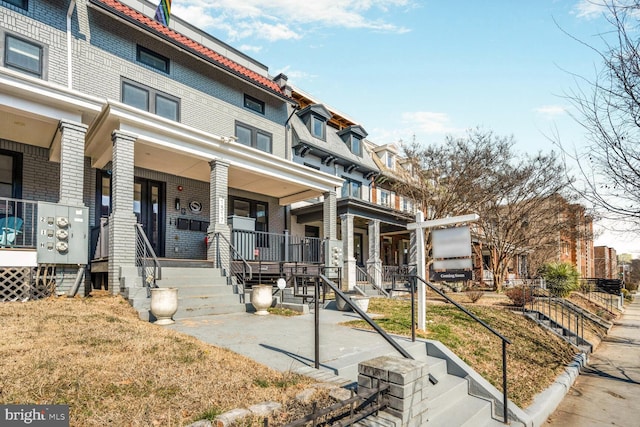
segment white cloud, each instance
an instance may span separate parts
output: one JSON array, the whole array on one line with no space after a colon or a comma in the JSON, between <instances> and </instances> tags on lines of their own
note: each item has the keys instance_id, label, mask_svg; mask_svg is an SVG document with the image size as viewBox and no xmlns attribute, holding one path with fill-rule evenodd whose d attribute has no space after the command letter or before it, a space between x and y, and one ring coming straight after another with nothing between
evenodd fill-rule
<instances>
[{"instance_id":1,"label":"white cloud","mask_svg":"<svg viewBox=\"0 0 640 427\"><path fill-rule=\"evenodd\" d=\"M535 108L533 111L548 118L551 118L563 115L567 113L567 107L559 105L545 105L540 107Z\"/></svg>"},{"instance_id":2,"label":"white cloud","mask_svg":"<svg viewBox=\"0 0 640 427\"><path fill-rule=\"evenodd\" d=\"M416 6L415 0L319 0L312 2L301 2L297 0L219 0L215 2L204 0L186 0L173 5L172 13L199 27L226 33L230 40L237 40L247 38L262 39L270 41L299 39L306 33L330 27L361 29L384 32L399 33L410 31L409 29L387 21L388 12L394 9L405 10Z\"/></svg>"},{"instance_id":3,"label":"white cloud","mask_svg":"<svg viewBox=\"0 0 640 427\"><path fill-rule=\"evenodd\" d=\"M402 122L408 125L417 132L429 134L438 134L457 133L459 130L450 126L450 119L447 114L442 113L420 111L418 112L408 112L402 113Z\"/></svg>"},{"instance_id":4,"label":"white cloud","mask_svg":"<svg viewBox=\"0 0 640 427\"><path fill-rule=\"evenodd\" d=\"M283 68L275 71L275 75L282 73L286 75L289 79L289 83L299 87L301 82L311 81L317 77L317 75L308 73L304 71L292 69L290 65L288 65Z\"/></svg>"},{"instance_id":5,"label":"white cloud","mask_svg":"<svg viewBox=\"0 0 640 427\"><path fill-rule=\"evenodd\" d=\"M587 19L588 20L595 19L601 17L603 13L607 11L606 5L602 1L594 0L579 0L575 5L573 9L573 13L579 18Z\"/></svg>"},{"instance_id":6,"label":"white cloud","mask_svg":"<svg viewBox=\"0 0 640 427\"><path fill-rule=\"evenodd\" d=\"M243 44L244 45L240 45L238 49L242 52L259 52L262 50L262 46L257 46L253 45Z\"/></svg>"}]
</instances>

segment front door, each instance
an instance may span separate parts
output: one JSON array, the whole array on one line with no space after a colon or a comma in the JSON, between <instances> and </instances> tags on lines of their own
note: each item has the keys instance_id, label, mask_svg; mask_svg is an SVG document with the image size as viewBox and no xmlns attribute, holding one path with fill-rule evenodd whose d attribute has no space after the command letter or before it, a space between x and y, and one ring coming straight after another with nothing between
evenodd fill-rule
<instances>
[{"instance_id":1,"label":"front door","mask_svg":"<svg viewBox=\"0 0 640 427\"><path fill-rule=\"evenodd\" d=\"M364 265L363 262L363 234L361 233L354 233L354 257L356 260L357 265L362 267Z\"/></svg>"},{"instance_id":2,"label":"front door","mask_svg":"<svg viewBox=\"0 0 640 427\"><path fill-rule=\"evenodd\" d=\"M165 236L165 226L164 222L165 212L165 184L162 182L154 181L136 177L134 185L134 212L137 218L138 223L142 224L147 237L157 256L161 257L165 256L165 250L164 246Z\"/></svg>"}]
</instances>

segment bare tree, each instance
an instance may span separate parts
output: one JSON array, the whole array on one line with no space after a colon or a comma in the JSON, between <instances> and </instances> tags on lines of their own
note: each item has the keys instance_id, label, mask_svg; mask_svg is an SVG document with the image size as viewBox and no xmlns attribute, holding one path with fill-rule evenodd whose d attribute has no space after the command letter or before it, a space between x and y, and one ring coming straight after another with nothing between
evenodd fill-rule
<instances>
[{"instance_id":1,"label":"bare tree","mask_svg":"<svg viewBox=\"0 0 640 427\"><path fill-rule=\"evenodd\" d=\"M561 214L567 202L558 196L568 185L561 162L555 154L529 156L516 154L513 148L513 138L496 136L492 132L476 129L468 132L465 138L447 137L443 145L432 145L424 147L415 142L405 148L405 154L411 159L414 166L413 175L413 185L398 189L419 202L428 219L471 213L476 213L481 217L476 226L476 235L492 252L490 268L493 272L495 288L500 289L505 280L510 263L516 255L527 253L557 244L561 232L568 219Z\"/></svg>"},{"instance_id":2,"label":"bare tree","mask_svg":"<svg viewBox=\"0 0 640 427\"><path fill-rule=\"evenodd\" d=\"M614 38L609 34L603 35L604 48L598 51L603 63L602 69L592 81L582 77L588 84L589 90L576 89L567 96L579 112L572 117L585 129L588 143L584 153L576 153L580 178L574 185L582 196L600 210L603 217L627 220L640 225L640 38L639 27L640 0L601 0L606 17L612 26Z\"/></svg>"}]
</instances>

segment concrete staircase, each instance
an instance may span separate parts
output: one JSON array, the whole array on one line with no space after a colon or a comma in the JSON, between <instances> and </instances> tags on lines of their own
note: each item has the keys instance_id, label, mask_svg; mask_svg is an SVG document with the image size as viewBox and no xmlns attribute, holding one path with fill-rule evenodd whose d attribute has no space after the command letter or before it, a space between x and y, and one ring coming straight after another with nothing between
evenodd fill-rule
<instances>
[{"instance_id":1,"label":"concrete staircase","mask_svg":"<svg viewBox=\"0 0 640 427\"><path fill-rule=\"evenodd\" d=\"M429 419L421 425L446 427L455 426L481 427L486 426L496 427L506 425L501 421L502 413L502 394L474 371L439 342L418 341L414 343L402 337L394 337L405 350L418 361L427 361L432 378L428 387L422 390L422 395L426 393L428 401L427 412ZM295 372L323 381L329 381L347 388L357 388L358 374L358 366L360 362L384 355L402 357L393 348L386 344L381 346L373 346L365 352L354 353L326 363L318 370L308 367L299 368ZM400 419L386 412L379 412L378 416L371 416L353 425L373 427L398 427L403 426ZM526 426L526 413L509 401L510 426Z\"/></svg>"},{"instance_id":2,"label":"concrete staircase","mask_svg":"<svg viewBox=\"0 0 640 427\"><path fill-rule=\"evenodd\" d=\"M584 339L577 335L574 331L567 328L547 316L547 315L537 311L529 311L524 314L536 322L540 325L552 332L559 337L572 345L582 352L589 354L593 351L593 345Z\"/></svg>"},{"instance_id":3,"label":"concrete staircase","mask_svg":"<svg viewBox=\"0 0 640 427\"><path fill-rule=\"evenodd\" d=\"M158 287L178 287L178 309L173 319L181 319L200 316L233 313L246 311L242 295L238 294L236 287L227 284L227 278L221 275L220 269L205 267L162 267L162 279L157 281ZM137 269L133 269L126 276L123 294L138 312L141 319L146 320L151 320L149 311L150 301L147 288L142 286L141 278L137 276Z\"/></svg>"}]
</instances>

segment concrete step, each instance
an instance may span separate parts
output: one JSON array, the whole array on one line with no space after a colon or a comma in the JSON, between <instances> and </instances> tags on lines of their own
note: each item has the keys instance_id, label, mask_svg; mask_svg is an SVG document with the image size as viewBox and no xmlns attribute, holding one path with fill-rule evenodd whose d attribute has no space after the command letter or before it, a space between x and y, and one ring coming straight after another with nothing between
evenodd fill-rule
<instances>
[{"instance_id":1,"label":"concrete step","mask_svg":"<svg viewBox=\"0 0 640 427\"><path fill-rule=\"evenodd\" d=\"M173 317L175 319L181 319L204 316L235 313L246 312L246 308L244 304L228 305L210 304L212 305L204 305L196 307L179 307L176 313Z\"/></svg>"},{"instance_id":2,"label":"concrete step","mask_svg":"<svg viewBox=\"0 0 640 427\"><path fill-rule=\"evenodd\" d=\"M233 305L240 304L240 296L235 294L219 295L206 295L182 297L178 293L178 307L193 308L210 305Z\"/></svg>"},{"instance_id":3,"label":"concrete step","mask_svg":"<svg viewBox=\"0 0 640 427\"><path fill-rule=\"evenodd\" d=\"M163 267L161 271L162 279L169 279L176 278L180 279L191 278L205 278L222 277L221 271L219 269L209 268L190 268L168 267Z\"/></svg>"},{"instance_id":4,"label":"concrete step","mask_svg":"<svg viewBox=\"0 0 640 427\"><path fill-rule=\"evenodd\" d=\"M454 397L451 393L448 393L451 399L447 404L443 402L442 406L435 407L427 412L428 419L426 423L422 422L430 427L449 427L453 426L464 427L474 427L483 426L504 425L491 417L491 406L490 402L479 398L468 395L465 390L464 394L460 392Z\"/></svg>"},{"instance_id":5,"label":"concrete step","mask_svg":"<svg viewBox=\"0 0 640 427\"><path fill-rule=\"evenodd\" d=\"M316 369L308 366L304 366L294 370L295 373L309 377L317 380L320 382L326 382L334 384L339 387L355 386L355 382L351 380L334 374L328 371L320 369Z\"/></svg>"},{"instance_id":6,"label":"concrete step","mask_svg":"<svg viewBox=\"0 0 640 427\"><path fill-rule=\"evenodd\" d=\"M234 294L234 287L226 284L203 284L199 285L186 285L168 286L178 288L178 297L197 296L201 296L206 295L210 296L219 295L225 295Z\"/></svg>"}]
</instances>

